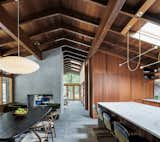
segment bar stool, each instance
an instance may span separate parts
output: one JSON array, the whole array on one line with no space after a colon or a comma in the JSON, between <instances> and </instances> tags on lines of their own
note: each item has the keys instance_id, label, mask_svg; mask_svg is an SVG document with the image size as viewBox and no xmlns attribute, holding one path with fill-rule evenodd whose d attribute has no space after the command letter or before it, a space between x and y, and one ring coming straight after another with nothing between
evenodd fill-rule
<instances>
[{"instance_id":1,"label":"bar stool","mask_svg":"<svg viewBox=\"0 0 160 142\"><path fill-rule=\"evenodd\" d=\"M98 117L102 122L103 120L103 112L101 108L97 107L97 113Z\"/></svg>"},{"instance_id":2,"label":"bar stool","mask_svg":"<svg viewBox=\"0 0 160 142\"><path fill-rule=\"evenodd\" d=\"M114 135L113 126L112 118L111 117L108 113L104 112L103 113L103 121L106 128L109 132L110 133L113 135Z\"/></svg>"},{"instance_id":3,"label":"bar stool","mask_svg":"<svg viewBox=\"0 0 160 142\"><path fill-rule=\"evenodd\" d=\"M117 137L118 142L148 142L146 139L137 135L130 136L128 131L123 125L118 122L114 122L113 126L114 124L114 132L116 139Z\"/></svg>"}]
</instances>

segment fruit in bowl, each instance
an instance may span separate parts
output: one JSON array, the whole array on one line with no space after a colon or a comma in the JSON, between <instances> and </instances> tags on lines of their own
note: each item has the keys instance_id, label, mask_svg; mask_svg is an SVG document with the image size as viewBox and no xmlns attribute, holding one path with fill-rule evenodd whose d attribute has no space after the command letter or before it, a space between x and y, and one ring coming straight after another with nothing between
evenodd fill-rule
<instances>
[{"instance_id":1,"label":"fruit in bowl","mask_svg":"<svg viewBox=\"0 0 160 142\"><path fill-rule=\"evenodd\" d=\"M25 108L17 108L19 109L15 110L14 115L19 116L25 116L28 112L29 111Z\"/></svg>"}]
</instances>

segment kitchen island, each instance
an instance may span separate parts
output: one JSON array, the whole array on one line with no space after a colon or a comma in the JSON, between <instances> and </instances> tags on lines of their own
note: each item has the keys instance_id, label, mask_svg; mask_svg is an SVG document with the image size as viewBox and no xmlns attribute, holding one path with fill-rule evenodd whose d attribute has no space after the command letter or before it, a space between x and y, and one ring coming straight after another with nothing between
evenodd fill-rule
<instances>
[{"instance_id":1,"label":"kitchen island","mask_svg":"<svg viewBox=\"0 0 160 142\"><path fill-rule=\"evenodd\" d=\"M127 125L134 129L136 133L139 133L144 136L148 138L149 141L153 141L157 142L160 141L160 108L153 106L143 104L134 102L101 102L97 104L99 105L98 106L102 108L102 110L107 112L110 113L111 116L114 117L114 120L118 120L122 122L123 123L124 121L124 125Z\"/></svg>"}]
</instances>

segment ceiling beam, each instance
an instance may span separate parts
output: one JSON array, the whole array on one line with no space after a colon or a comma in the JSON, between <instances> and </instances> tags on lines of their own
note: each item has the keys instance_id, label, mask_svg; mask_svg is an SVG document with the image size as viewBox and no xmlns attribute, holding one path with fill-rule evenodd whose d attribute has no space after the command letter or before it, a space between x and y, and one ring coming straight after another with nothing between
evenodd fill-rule
<instances>
[{"instance_id":1,"label":"ceiling beam","mask_svg":"<svg viewBox=\"0 0 160 142\"><path fill-rule=\"evenodd\" d=\"M63 28L62 28L65 32L72 33L80 36L85 37L92 40L95 38L91 36L90 36L83 32L83 33L79 31L74 30L76 31L74 31L69 29Z\"/></svg>"},{"instance_id":2,"label":"ceiling beam","mask_svg":"<svg viewBox=\"0 0 160 142\"><path fill-rule=\"evenodd\" d=\"M8 45L11 44L16 43L14 42L17 42L12 39L8 40L6 42L0 43L0 47L3 47Z\"/></svg>"},{"instance_id":3,"label":"ceiling beam","mask_svg":"<svg viewBox=\"0 0 160 142\"><path fill-rule=\"evenodd\" d=\"M88 52L88 51L77 48L69 45L65 45L61 48L65 48L65 47L79 51L87 54Z\"/></svg>"},{"instance_id":4,"label":"ceiling beam","mask_svg":"<svg viewBox=\"0 0 160 142\"><path fill-rule=\"evenodd\" d=\"M112 25L118 15L126 0L109 0L108 5L104 12L104 14L99 26L95 37L92 43L92 47L89 52L88 58L89 58L94 55L100 46L108 32Z\"/></svg>"},{"instance_id":5,"label":"ceiling beam","mask_svg":"<svg viewBox=\"0 0 160 142\"><path fill-rule=\"evenodd\" d=\"M71 41L65 40L57 40L59 41L54 40L53 41L49 41L42 43L41 44L39 47L40 49L44 49L49 45L55 47L56 47L57 44L57 47L62 47L63 48L64 47L65 49L65 46L69 47L72 46L70 47L75 47L77 48L74 48L78 50L79 48L79 52L81 49L82 52L86 52L84 51L88 52L85 50L88 50L88 46L80 45L82 44L75 43Z\"/></svg>"},{"instance_id":6,"label":"ceiling beam","mask_svg":"<svg viewBox=\"0 0 160 142\"><path fill-rule=\"evenodd\" d=\"M84 59L70 55L65 55L62 57L67 58L69 58L78 60L82 62L85 60L86 59Z\"/></svg>"},{"instance_id":7,"label":"ceiling beam","mask_svg":"<svg viewBox=\"0 0 160 142\"><path fill-rule=\"evenodd\" d=\"M79 74L80 72L81 71L76 72L78 71L69 70L71 69L67 69L63 71L65 72L63 73L70 73Z\"/></svg>"},{"instance_id":8,"label":"ceiling beam","mask_svg":"<svg viewBox=\"0 0 160 142\"><path fill-rule=\"evenodd\" d=\"M80 73L80 70L78 70L71 68L64 68L64 72L65 71L67 70L68 72L79 73Z\"/></svg>"},{"instance_id":9,"label":"ceiling beam","mask_svg":"<svg viewBox=\"0 0 160 142\"><path fill-rule=\"evenodd\" d=\"M59 32L64 32L65 30L65 34L61 35L60 38L57 39L57 36L55 36L55 40L66 40L71 41L75 43L90 47L91 47L91 43L85 41L79 40L76 38L69 38L72 33L75 35L77 35L86 36L81 34L83 33L78 33L81 31L77 32L76 30L78 29L75 29L75 31L70 30L66 30L63 28L53 27L55 28L49 29L46 30L46 29L42 32L37 33L30 36L30 37L32 40L36 40L37 37L50 33L56 34L54 33ZM11 40L6 40L6 42L0 43L0 47L6 46L10 44L15 43L16 41L9 39ZM93 37L89 37L89 40L90 38L92 42Z\"/></svg>"},{"instance_id":10,"label":"ceiling beam","mask_svg":"<svg viewBox=\"0 0 160 142\"><path fill-rule=\"evenodd\" d=\"M143 21L146 22L150 22L160 25L160 22L159 15L147 12L145 13L144 14L144 15L140 17L138 17L138 19ZM126 6L128 7L124 9L119 12L124 15L129 17L134 18L134 17L137 18L137 16L131 13L130 14L130 10L128 10L133 8L131 7Z\"/></svg>"},{"instance_id":11,"label":"ceiling beam","mask_svg":"<svg viewBox=\"0 0 160 142\"><path fill-rule=\"evenodd\" d=\"M84 55L74 52L66 50L67 51L63 51L63 53L70 53L75 55L80 56L84 58L88 57L85 55Z\"/></svg>"},{"instance_id":12,"label":"ceiling beam","mask_svg":"<svg viewBox=\"0 0 160 142\"><path fill-rule=\"evenodd\" d=\"M92 40L93 39L95 38L91 36L86 34L84 30L83 33L81 29L81 32L79 29L77 32L77 28L74 28L74 31L72 27L72 29L69 29L69 27L65 28L66 27L53 27L55 28L52 27L51 29L47 29L47 31L45 28L45 30L41 32L30 36L31 38L31 39L41 36L45 34L53 33L59 31L63 31L69 33L70 33L81 36L85 37Z\"/></svg>"},{"instance_id":13,"label":"ceiling beam","mask_svg":"<svg viewBox=\"0 0 160 142\"><path fill-rule=\"evenodd\" d=\"M70 72L68 73L74 73L79 74L80 72L81 71L77 71L67 68L65 69L64 67L64 72L66 73Z\"/></svg>"},{"instance_id":14,"label":"ceiling beam","mask_svg":"<svg viewBox=\"0 0 160 142\"><path fill-rule=\"evenodd\" d=\"M146 0L142 6L141 6L137 12L136 11L135 17L132 18L128 23L122 30L121 33L122 35L126 35L131 28L136 24L139 19L139 17L142 17L145 13L153 4L156 0Z\"/></svg>"},{"instance_id":15,"label":"ceiling beam","mask_svg":"<svg viewBox=\"0 0 160 142\"><path fill-rule=\"evenodd\" d=\"M110 41L106 41L102 42L105 43L117 48L118 51L120 49L126 51L127 49L124 44L120 43L115 44ZM145 54L144 56L153 60L157 60L157 57L154 56L149 54ZM131 49L130 48L130 52L134 54L139 54L139 52L135 50ZM132 47L135 48L137 47Z\"/></svg>"},{"instance_id":16,"label":"ceiling beam","mask_svg":"<svg viewBox=\"0 0 160 142\"><path fill-rule=\"evenodd\" d=\"M10 36L16 41L18 41L17 23L15 22L14 21L5 9L1 6L0 7L0 27ZM39 48L34 46L33 43L21 28L19 28L20 32L20 37L19 42L20 40L20 45L24 48L30 53L36 57L36 58L41 59L42 59L42 55L40 50L39 49Z\"/></svg>"},{"instance_id":17,"label":"ceiling beam","mask_svg":"<svg viewBox=\"0 0 160 142\"><path fill-rule=\"evenodd\" d=\"M64 68L72 68L78 70L80 70L80 68L69 66L71 65L64 65Z\"/></svg>"},{"instance_id":18,"label":"ceiling beam","mask_svg":"<svg viewBox=\"0 0 160 142\"><path fill-rule=\"evenodd\" d=\"M77 41L76 39L74 40L67 38L60 38L54 41L64 41L64 40L75 43L75 44L79 44L83 46L87 46L89 49L91 46L85 43L82 42L84 41Z\"/></svg>"},{"instance_id":19,"label":"ceiling beam","mask_svg":"<svg viewBox=\"0 0 160 142\"><path fill-rule=\"evenodd\" d=\"M89 47L86 45L85 47L85 44L81 44L78 42L72 42L74 41L66 38L60 38L61 40L56 39L56 40L45 42L40 44L39 49L42 51L46 49L48 49L46 50L62 47L60 48L65 48L65 47L76 50L80 52L85 53L86 53L87 55L88 51L84 50L83 49L79 47L79 49L77 45L80 45L85 48ZM3 53L2 52L2 56L7 56L12 55L17 53L17 48L13 48L15 49L12 49ZM20 50L23 51L23 49Z\"/></svg>"},{"instance_id":20,"label":"ceiling beam","mask_svg":"<svg viewBox=\"0 0 160 142\"><path fill-rule=\"evenodd\" d=\"M0 2L1 6L2 4L6 4L11 2L15 2L15 0L1 0Z\"/></svg>"},{"instance_id":21,"label":"ceiling beam","mask_svg":"<svg viewBox=\"0 0 160 142\"><path fill-rule=\"evenodd\" d=\"M73 61L77 62L82 63L82 61L68 57L63 59L65 60L63 61Z\"/></svg>"},{"instance_id":22,"label":"ceiling beam","mask_svg":"<svg viewBox=\"0 0 160 142\"><path fill-rule=\"evenodd\" d=\"M78 67L81 68L81 65L70 62L64 62L64 65L73 65Z\"/></svg>"},{"instance_id":23,"label":"ceiling beam","mask_svg":"<svg viewBox=\"0 0 160 142\"><path fill-rule=\"evenodd\" d=\"M92 25L93 26L98 26L99 22L99 19L96 19L87 15L85 15L81 13L68 9L64 8L60 8L62 9L51 9L47 10L49 9L43 11L39 13L36 13L25 18L21 21L21 24L25 24L31 22L44 19L49 18L55 16L61 15L63 17L67 17L67 18L75 20L81 22Z\"/></svg>"},{"instance_id":24,"label":"ceiling beam","mask_svg":"<svg viewBox=\"0 0 160 142\"><path fill-rule=\"evenodd\" d=\"M78 58L84 60L86 59L86 57L80 56L79 55L67 52L63 53L64 58L66 56L72 56L78 59Z\"/></svg>"},{"instance_id":25,"label":"ceiling beam","mask_svg":"<svg viewBox=\"0 0 160 142\"><path fill-rule=\"evenodd\" d=\"M120 54L119 52L115 52L120 50L116 50L114 53L113 50L109 50L104 47L100 47L102 48L98 50L98 51L106 53L109 55L117 57L124 60L125 62L127 59L125 55L122 55L122 53ZM134 64L137 65L137 61L133 60L133 61L130 62ZM147 64L147 62L141 62L141 65L143 65Z\"/></svg>"},{"instance_id":26,"label":"ceiling beam","mask_svg":"<svg viewBox=\"0 0 160 142\"><path fill-rule=\"evenodd\" d=\"M68 60L64 60L64 64L66 64L70 63L81 67L83 65L81 63L77 62L72 62Z\"/></svg>"}]
</instances>

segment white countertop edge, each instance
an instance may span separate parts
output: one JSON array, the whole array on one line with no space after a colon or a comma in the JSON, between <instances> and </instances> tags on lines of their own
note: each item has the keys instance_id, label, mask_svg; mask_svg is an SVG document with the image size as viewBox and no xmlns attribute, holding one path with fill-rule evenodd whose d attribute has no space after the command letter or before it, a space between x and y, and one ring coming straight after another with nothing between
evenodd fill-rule
<instances>
[{"instance_id":1,"label":"white countertop edge","mask_svg":"<svg viewBox=\"0 0 160 142\"><path fill-rule=\"evenodd\" d=\"M108 108L105 109L107 109L119 116L125 120L126 120L131 123L140 128L154 136L158 138L159 139L160 139L160 135L157 135L156 131L155 134L152 130L151 132L150 129L147 129L135 123L135 122L124 117L114 111L113 111ZM140 104L142 103L132 102L99 102L97 103L105 108L106 107L102 105L105 105L105 103L135 103ZM147 104L143 104L141 105L145 105ZM153 107L155 106L150 106Z\"/></svg>"}]
</instances>

